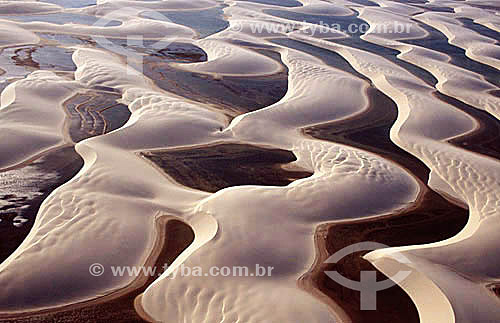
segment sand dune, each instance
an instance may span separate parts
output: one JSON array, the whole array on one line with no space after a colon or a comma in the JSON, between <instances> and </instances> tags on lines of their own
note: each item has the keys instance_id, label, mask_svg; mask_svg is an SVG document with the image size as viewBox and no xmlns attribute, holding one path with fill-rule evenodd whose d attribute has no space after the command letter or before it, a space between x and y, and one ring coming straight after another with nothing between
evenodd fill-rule
<instances>
[{"instance_id":1,"label":"sand dune","mask_svg":"<svg viewBox=\"0 0 500 323\"><path fill-rule=\"evenodd\" d=\"M398 58L417 66L431 73L438 81L436 88L441 92L450 96L458 99L479 109L484 109L499 118L500 99L490 94L490 92L498 88L484 79L484 76L454 65L450 56L437 51L418 46L396 41L397 40L404 40L418 37L418 34L413 32L408 34L381 34L368 31L362 38L367 41L386 47L397 50L401 53ZM372 9L368 9L372 11L363 10L360 17L374 26L380 23L376 20L382 18L377 16L380 10ZM385 14L385 20L396 21L397 16L390 14ZM415 31L419 28L417 24L406 20L406 23L411 25L410 29ZM372 15L379 18L374 19Z\"/></svg>"},{"instance_id":2,"label":"sand dune","mask_svg":"<svg viewBox=\"0 0 500 323\"><path fill-rule=\"evenodd\" d=\"M21 247L2 264L0 278L8 288L2 294L2 306L9 311L39 310L48 307L60 306L92 299L99 295L118 290L130 284L131 278L113 277L110 272L95 282L88 273L89 259L109 265L140 265L147 259L155 236L155 219L161 215L177 215L182 210L190 208L189 204L207 195L173 185L166 180L158 182L159 172L136 155L135 151L181 145L184 140L196 140L193 130L198 131L202 137L218 128L223 122L217 123L208 118L204 120L195 114L201 122L184 131L191 134L176 133L179 140L175 140L167 124L180 124L175 118L175 106L182 103L185 108L185 101L177 101L153 91L136 98L132 93L139 84L134 77L121 76L122 87L127 87L125 97L131 100L132 117L122 130L113 132L107 135L82 141L75 147L85 160L85 166L75 178L52 193L42 206L32 231ZM78 66L81 58L85 57L84 69L78 69L77 79L88 86L96 84L109 86L108 75L102 72L128 75L125 69L116 71L109 63L114 57L91 50L82 50L75 53L75 61ZM86 244L89 235L93 237L94 245L77 254L69 255L67 250L78 249L79 245ZM42 261L44 267L19 275L19 269ZM162 101L172 106L173 114L157 108L163 106ZM18 284L30 284L34 288L28 289L17 288ZM57 282L49 278L55 273L61 275ZM130 166L137 170L135 177L129 175ZM106 179L110 176L117 179L111 186ZM130 199L138 190L142 192L140 197ZM47 299L47 290L51 290L53 295ZM97 56L102 64L92 62ZM189 115L189 111L183 110L180 115ZM204 123L206 131L200 130ZM185 120L184 126L192 122ZM74 274L68 275L68 269Z\"/></svg>"},{"instance_id":3,"label":"sand dune","mask_svg":"<svg viewBox=\"0 0 500 323\"><path fill-rule=\"evenodd\" d=\"M316 0L301 0L303 6L291 9L289 10L292 12L320 15L331 16L329 15L338 16L348 16L353 14L352 10L346 7L346 4L353 4L347 1L341 1L333 3L324 2Z\"/></svg>"},{"instance_id":4,"label":"sand dune","mask_svg":"<svg viewBox=\"0 0 500 323\"><path fill-rule=\"evenodd\" d=\"M250 50L229 44L223 41L214 39L205 39L195 43L207 53L208 57L207 62L182 65L173 65L183 69L200 73L213 75L214 77L227 76L263 76L276 74L283 70L282 66L277 62L265 56Z\"/></svg>"},{"instance_id":5,"label":"sand dune","mask_svg":"<svg viewBox=\"0 0 500 323\"><path fill-rule=\"evenodd\" d=\"M498 14L494 14L490 12L483 10L479 8L467 7L456 7L455 10L459 17L463 17L471 19L475 22L498 32L500 32L500 17Z\"/></svg>"},{"instance_id":6,"label":"sand dune","mask_svg":"<svg viewBox=\"0 0 500 323\"><path fill-rule=\"evenodd\" d=\"M3 139L0 144L0 150L3 157L0 164L0 169L11 168L30 159L43 152L65 144L69 141L65 137L65 131L64 126L65 114L61 104L67 99L74 94L78 88L76 84L49 72L35 72L25 79L11 84L2 92L0 110L0 125L3 135ZM46 97L48 88L51 92L51 97Z\"/></svg>"},{"instance_id":7,"label":"sand dune","mask_svg":"<svg viewBox=\"0 0 500 323\"><path fill-rule=\"evenodd\" d=\"M39 39L35 34L6 21L0 21L0 45L3 49L3 47L11 46L15 44L18 45L34 43L38 43Z\"/></svg>"},{"instance_id":8,"label":"sand dune","mask_svg":"<svg viewBox=\"0 0 500 323\"><path fill-rule=\"evenodd\" d=\"M433 13L425 13L414 17L416 19L425 23L443 32L448 38L450 43L465 50L467 56L484 64L500 69L500 63L498 58L500 54L500 50L497 45L498 42L494 39L483 36L460 25L457 20L443 14L437 15Z\"/></svg>"},{"instance_id":9,"label":"sand dune","mask_svg":"<svg viewBox=\"0 0 500 323\"><path fill-rule=\"evenodd\" d=\"M51 13L60 11L62 9L60 6L53 4L40 2L30 1L3 1L0 5L0 15L19 15L32 14Z\"/></svg>"},{"instance_id":10,"label":"sand dune","mask_svg":"<svg viewBox=\"0 0 500 323\"><path fill-rule=\"evenodd\" d=\"M423 322L431 322L435 321L436 304L441 304L440 309L449 302L451 307L448 312L448 318L443 313L443 321L473 321L478 317L483 321L497 320L500 312L497 303L491 292L486 289L487 283L498 279L497 264L489 258L491 252L479 252L477 245L485 243L484 239L490 234L492 219L496 217L495 201L496 181L489 176L494 176L498 162L457 148L442 142L454 137L465 134L474 129L474 122L451 106L441 103L429 95L425 96L424 85L415 86L419 83L408 73L387 61L383 62L377 56L344 47L334 49L349 60L357 70L370 78L384 92L395 100L400 110L400 115L391 132L391 136L395 143L419 158L431 169L430 187L464 202L469 208L471 217L467 226L459 235L449 240L426 246L390 249L371 253L366 257L388 275L398 270L406 269L409 264L400 264L393 259L400 251L412 261L411 268L417 272L401 284L415 301ZM425 106L433 106L434 118L423 118L423 113L429 113ZM471 292L481 305L480 309L470 305ZM473 180L485 177L479 187ZM438 126L444 122L451 127L444 129ZM465 281L463 277L475 277L473 281ZM415 288L424 284L430 288ZM457 285L465 286L461 289L457 289ZM377 69L385 69L383 74ZM469 257L476 258L470 262ZM377 67L373 64L377 59Z\"/></svg>"}]
</instances>

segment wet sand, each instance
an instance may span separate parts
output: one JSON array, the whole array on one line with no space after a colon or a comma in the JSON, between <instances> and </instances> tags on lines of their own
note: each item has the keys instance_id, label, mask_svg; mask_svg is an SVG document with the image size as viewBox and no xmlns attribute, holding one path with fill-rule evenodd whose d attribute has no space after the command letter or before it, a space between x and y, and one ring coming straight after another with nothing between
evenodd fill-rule
<instances>
[{"instance_id":1,"label":"wet sand","mask_svg":"<svg viewBox=\"0 0 500 323\"><path fill-rule=\"evenodd\" d=\"M39 208L44 199L55 189L77 174L83 165L83 159L75 152L73 147L67 147L51 152L26 166L30 166L34 168L36 172L29 171L25 172L15 169L2 174L7 177L2 177L2 189L8 192L12 189L8 185L19 185L16 182L33 181L28 187L24 188L25 192L20 192L19 196L10 194L2 196L0 200L7 201L15 201L8 204L9 208L0 208L0 221L0 263L4 260L19 246L30 231L34 222ZM20 227L14 227L11 222L17 215L29 220ZM11 184L8 182L13 180L16 181ZM44 175L40 178L40 174ZM32 178L35 177L34 182Z\"/></svg>"},{"instance_id":2,"label":"wet sand","mask_svg":"<svg viewBox=\"0 0 500 323\"><path fill-rule=\"evenodd\" d=\"M215 192L227 187L242 185L252 185L285 186L297 179L308 177L313 174L309 172L291 169L285 169L281 167L296 160L295 155L289 151L278 149L273 149L241 144L220 144L205 147L167 151L154 151L141 154L153 162L181 185L208 192Z\"/></svg>"},{"instance_id":3,"label":"wet sand","mask_svg":"<svg viewBox=\"0 0 500 323\"><path fill-rule=\"evenodd\" d=\"M128 120L131 114L126 105L116 102L122 97L118 94L104 91L88 91L77 95L66 101L64 105L69 116L69 122L68 131L72 141L76 143L88 138L104 134L122 127Z\"/></svg>"}]
</instances>

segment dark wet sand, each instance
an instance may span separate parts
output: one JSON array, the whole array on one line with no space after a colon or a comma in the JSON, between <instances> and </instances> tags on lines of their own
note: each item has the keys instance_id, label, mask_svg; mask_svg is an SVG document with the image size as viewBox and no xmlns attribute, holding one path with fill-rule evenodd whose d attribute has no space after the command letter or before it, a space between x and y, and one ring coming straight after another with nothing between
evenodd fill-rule
<instances>
[{"instance_id":1,"label":"dark wet sand","mask_svg":"<svg viewBox=\"0 0 500 323\"><path fill-rule=\"evenodd\" d=\"M465 55L465 50L449 43L447 37L440 31L426 24L420 23L418 25L430 34L425 38L417 39L403 40L402 42L419 46L437 51L447 55L451 58L450 64L452 64L477 73L485 77L485 80L496 86L500 86L500 80L498 77L498 70L490 66L474 60Z\"/></svg>"},{"instance_id":2,"label":"dark wet sand","mask_svg":"<svg viewBox=\"0 0 500 323\"><path fill-rule=\"evenodd\" d=\"M214 192L230 186L251 185L285 186L297 179L303 178L313 175L309 172L283 169L281 166L297 160L293 153L285 150L266 148L243 144L218 144L214 145L188 149L145 152L142 155L150 160L162 169L177 182L185 186L208 192Z\"/></svg>"},{"instance_id":3,"label":"dark wet sand","mask_svg":"<svg viewBox=\"0 0 500 323\"><path fill-rule=\"evenodd\" d=\"M500 160L500 124L497 119L485 111L477 109L451 97L435 92L435 96L436 96L443 101L452 105L470 115L479 122L480 126L474 133L455 139L448 141L452 144L461 148L495 158Z\"/></svg>"},{"instance_id":4,"label":"dark wet sand","mask_svg":"<svg viewBox=\"0 0 500 323\"><path fill-rule=\"evenodd\" d=\"M17 66L29 66L35 69L58 71L75 71L76 67L71 58L72 54L72 50L65 49L60 47L48 45L31 45L27 46L21 46L15 50L15 55L11 58Z\"/></svg>"},{"instance_id":5,"label":"dark wet sand","mask_svg":"<svg viewBox=\"0 0 500 323\"><path fill-rule=\"evenodd\" d=\"M129 119L131 114L126 105L116 102L121 98L121 94L99 90L90 90L78 94L67 100L64 104L67 113L69 117L68 128L69 135L72 141L76 143L88 138L104 134L119 128L123 126Z\"/></svg>"},{"instance_id":6,"label":"dark wet sand","mask_svg":"<svg viewBox=\"0 0 500 323\"><path fill-rule=\"evenodd\" d=\"M134 308L134 301L139 295L143 293L147 286L153 282L156 277L140 277L137 288L113 299L102 301L98 299L94 302L85 303L68 307L67 309L57 310L42 314L34 314L24 317L20 317L13 319L0 319L1 323L32 323L53 322L64 323L85 322L100 323L121 322L126 323L145 322L136 312ZM160 231L158 244L155 249L157 253L152 260L151 264L160 269L165 264L171 264L176 257L194 240L194 233L188 225L178 220L164 219L158 224L163 227Z\"/></svg>"}]
</instances>

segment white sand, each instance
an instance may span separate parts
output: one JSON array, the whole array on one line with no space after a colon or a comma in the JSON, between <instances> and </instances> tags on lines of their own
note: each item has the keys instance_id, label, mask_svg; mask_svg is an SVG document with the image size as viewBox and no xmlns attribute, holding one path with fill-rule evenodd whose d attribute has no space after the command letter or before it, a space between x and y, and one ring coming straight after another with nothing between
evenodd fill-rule
<instances>
[{"instance_id":1,"label":"white sand","mask_svg":"<svg viewBox=\"0 0 500 323\"><path fill-rule=\"evenodd\" d=\"M63 9L59 6L54 4L41 2L29 1L0 1L0 15L25 15L30 14L53 13L57 12Z\"/></svg>"},{"instance_id":2,"label":"white sand","mask_svg":"<svg viewBox=\"0 0 500 323\"><path fill-rule=\"evenodd\" d=\"M351 10L345 6L353 3L343 0L337 1L331 3L317 0L299 0L304 6L293 8L288 11L307 14L313 15L336 16L349 16L355 13Z\"/></svg>"},{"instance_id":3,"label":"white sand","mask_svg":"<svg viewBox=\"0 0 500 323\"><path fill-rule=\"evenodd\" d=\"M409 17L394 13L390 10L383 8L381 9L376 7L374 8L367 8L359 9L359 18L364 20L369 23L370 28L364 36L368 35L377 36L386 39L391 39L395 40L400 39L417 39L426 37L428 34L425 30L412 21Z\"/></svg>"},{"instance_id":4,"label":"white sand","mask_svg":"<svg viewBox=\"0 0 500 323\"><path fill-rule=\"evenodd\" d=\"M16 24L10 23L5 20L0 20L0 49L5 47L14 45L33 44L37 44L39 41L39 37L33 33L22 28L16 26Z\"/></svg>"},{"instance_id":5,"label":"white sand","mask_svg":"<svg viewBox=\"0 0 500 323\"><path fill-rule=\"evenodd\" d=\"M0 113L0 128L2 132L2 139L0 143L0 153L2 157L0 164L0 169L10 168L46 151L62 145L68 142L64 135L65 134L64 123L66 115L62 106L63 102L75 94L78 87L75 83L57 76L51 72L34 72L27 78L9 85L1 94Z\"/></svg>"}]
</instances>

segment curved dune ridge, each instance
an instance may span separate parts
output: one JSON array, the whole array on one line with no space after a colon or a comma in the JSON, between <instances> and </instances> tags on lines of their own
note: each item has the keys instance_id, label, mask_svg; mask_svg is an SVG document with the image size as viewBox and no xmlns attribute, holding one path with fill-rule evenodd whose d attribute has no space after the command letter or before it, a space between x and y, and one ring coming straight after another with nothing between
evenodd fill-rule
<instances>
[{"instance_id":1,"label":"curved dune ridge","mask_svg":"<svg viewBox=\"0 0 500 323\"><path fill-rule=\"evenodd\" d=\"M494 1L470 0L393 1L301 0L284 6L278 1L99 0L94 4L65 8L55 3L4 0L0 5L0 86L2 90L0 105L0 171L24 167L53 150L73 145L85 164L76 176L53 191L42 203L30 232L18 249L0 265L0 317L20 317L103 302L142 287L144 291L134 304L144 320L167 322L351 322L341 305L298 283L316 262L315 230L320 224L394 216L419 205L422 194L430 189L469 209L469 222L459 234L449 239L429 244L379 249L363 256L387 277L410 269L410 276L398 284L416 305L421 322L500 322L500 302L494 290L500 279L497 226L500 195L500 164L497 159L456 146L451 141L472 135L485 125L444 96L499 119L500 115L499 62L500 6ZM253 145L291 151L298 159L285 167L313 173L286 186L244 185L227 187L212 194L182 185L143 156L143 152L186 150L223 143ZM286 94L267 107L235 116L217 105L202 103L159 88L153 76L127 66L131 58L122 55L133 52L135 61L143 55L151 55L157 68L182 75L171 88L207 79L231 89L225 79L262 80L288 73ZM430 169L429 181L423 184L416 174L386 157L346 145L312 138L303 132L306 127L344 122L378 108L367 93L375 88L395 102L399 113L390 130L390 140ZM74 143L69 135L71 118L65 106L70 98L89 90L121 96L117 104L126 104L131 116L121 128ZM110 267L154 265L163 220L176 218L193 228L194 240L152 283L130 275L113 275ZM23 71L5 54L34 48L59 48L70 53L76 71L45 70L36 64ZM195 13L213 8L220 8L228 27L202 39L195 29L206 23L201 17L192 27L171 23L163 14L189 11ZM51 22L42 18L57 13L94 17L95 24ZM168 48L172 42L194 45L206 54L206 60L196 60ZM247 266L248 276L209 275L210 268L236 267ZM203 277L179 275L181 266L203 270ZM343 28L350 22L369 24L369 29L361 33ZM106 269L98 278L89 274L89 266L97 262ZM447 42L446 48L432 48L436 33ZM134 42L134 47L120 47L131 35L146 42ZM113 38L116 44L108 47L91 39ZM308 53L287 46L291 41L311 49ZM266 268L264 276L255 268Z\"/></svg>"},{"instance_id":2,"label":"curved dune ridge","mask_svg":"<svg viewBox=\"0 0 500 323\"><path fill-rule=\"evenodd\" d=\"M63 145L68 141L64 134L65 113L61 107L63 102L75 93L78 85L73 82L60 77L51 72L38 71L31 74L26 78L10 85L2 92L0 110L3 116L0 120L1 128L4 133L0 146L0 150L3 156L0 165L0 169L6 169L17 165L47 150ZM47 98L47 91L51 92L51 96ZM26 107L33 107L31 110Z\"/></svg>"},{"instance_id":3,"label":"curved dune ridge","mask_svg":"<svg viewBox=\"0 0 500 323\"><path fill-rule=\"evenodd\" d=\"M425 23L443 32L449 40L450 44L451 44L464 49L469 57L473 59L496 68L500 68L500 59L499 61L500 50L497 45L498 41L494 39L487 37L481 35L460 25L452 15L451 19L446 14L424 13L414 18Z\"/></svg>"}]
</instances>

